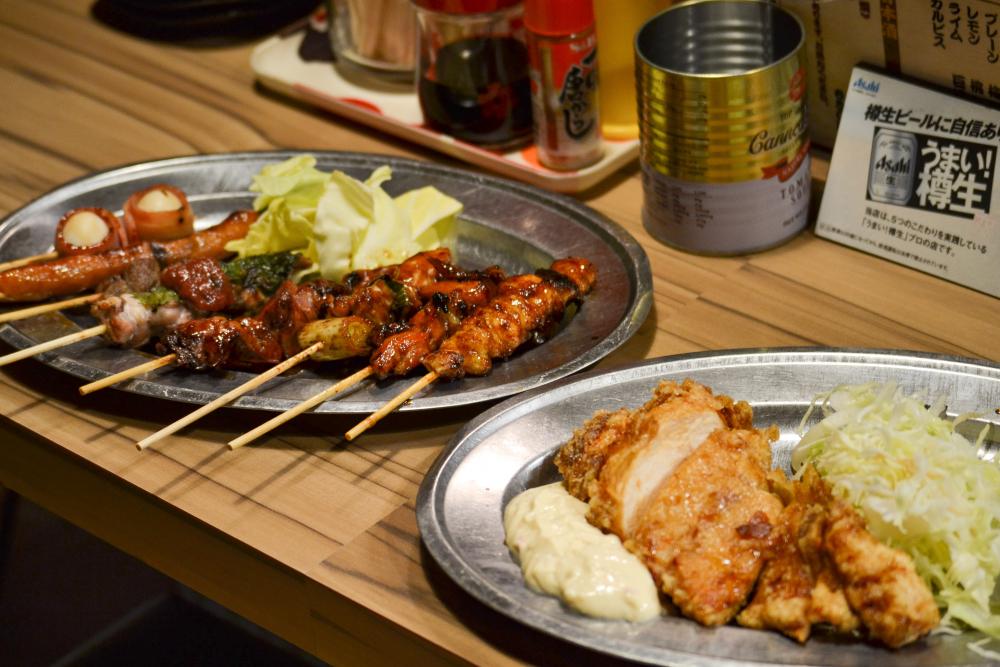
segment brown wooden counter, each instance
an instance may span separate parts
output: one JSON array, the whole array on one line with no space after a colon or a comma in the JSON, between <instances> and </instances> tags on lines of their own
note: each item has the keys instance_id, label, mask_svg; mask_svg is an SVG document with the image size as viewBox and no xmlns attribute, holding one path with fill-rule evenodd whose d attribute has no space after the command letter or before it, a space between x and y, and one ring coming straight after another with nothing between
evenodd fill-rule
<instances>
[{"instance_id":1,"label":"brown wooden counter","mask_svg":"<svg viewBox=\"0 0 1000 667\"><path fill-rule=\"evenodd\" d=\"M268 415L224 409L139 454L132 443L189 412L189 406L153 401L110 389L81 399L75 380L29 359L0 371L1 483L323 659L338 664L516 663L521 662L595 663L599 657L535 634L477 604L446 578L421 550L415 519L415 499L421 479L450 438L471 415L469 410L392 417L350 445L340 436L356 418L306 415L252 446L230 453L224 443ZM171 156L276 148L365 151L442 161L446 158L266 92L256 85L248 61L253 44L194 49L147 42L112 31L89 17L84 3L67 0L9 0L0 6L0 215L65 182L111 166ZM651 240L640 223L641 188L635 164L579 198L624 226L648 251L654 274L655 307L638 335L600 364L603 368L655 356L715 349L812 345L919 350L993 360L1000 360L1000 300L805 234L779 248L746 257L714 258L683 254ZM821 182L824 162L814 168Z\"/></svg>"}]
</instances>

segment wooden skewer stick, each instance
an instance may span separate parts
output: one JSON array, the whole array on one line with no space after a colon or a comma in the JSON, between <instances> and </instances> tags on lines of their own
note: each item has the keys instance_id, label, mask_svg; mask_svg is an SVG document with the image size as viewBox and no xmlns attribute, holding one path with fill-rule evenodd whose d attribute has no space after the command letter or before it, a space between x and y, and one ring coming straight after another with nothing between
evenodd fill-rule
<instances>
[{"instance_id":1,"label":"wooden skewer stick","mask_svg":"<svg viewBox=\"0 0 1000 667\"><path fill-rule=\"evenodd\" d=\"M227 404L285 371L303 361L323 347L322 341L314 344L243 384L233 389L191 413L136 443L137 448L141 451L145 449L150 445L190 424L209 413Z\"/></svg>"},{"instance_id":2,"label":"wooden skewer stick","mask_svg":"<svg viewBox=\"0 0 1000 667\"><path fill-rule=\"evenodd\" d=\"M34 255L10 261L4 263L0 263L0 272L34 263L36 262L55 259L60 255L55 251Z\"/></svg>"},{"instance_id":3,"label":"wooden skewer stick","mask_svg":"<svg viewBox=\"0 0 1000 667\"><path fill-rule=\"evenodd\" d=\"M89 294L61 301L48 303L7 312L0 314L0 323L28 318L37 315L69 308L94 302L101 298L102 294Z\"/></svg>"},{"instance_id":4,"label":"wooden skewer stick","mask_svg":"<svg viewBox=\"0 0 1000 667\"><path fill-rule=\"evenodd\" d=\"M305 400L294 407L280 414L247 433L232 440L227 444L231 451L249 443L274 429L298 415L351 387L357 384L373 374L373 368L368 366L343 379L326 389Z\"/></svg>"},{"instance_id":5,"label":"wooden skewer stick","mask_svg":"<svg viewBox=\"0 0 1000 667\"><path fill-rule=\"evenodd\" d=\"M351 441L364 432L398 407L438 379L438 374L432 371L425 375L393 398L378 410L367 417L345 434L346 440Z\"/></svg>"},{"instance_id":6,"label":"wooden skewer stick","mask_svg":"<svg viewBox=\"0 0 1000 667\"><path fill-rule=\"evenodd\" d=\"M132 378L168 365L172 363L176 360L176 354L173 353L157 358L121 372L113 374L100 380L84 385L79 388L79 394L85 395L110 386L122 381Z\"/></svg>"},{"instance_id":7,"label":"wooden skewer stick","mask_svg":"<svg viewBox=\"0 0 1000 667\"><path fill-rule=\"evenodd\" d=\"M0 357L0 367L44 352L45 352L72 344L90 338L102 335L106 329L106 325L102 324L42 343Z\"/></svg>"}]
</instances>

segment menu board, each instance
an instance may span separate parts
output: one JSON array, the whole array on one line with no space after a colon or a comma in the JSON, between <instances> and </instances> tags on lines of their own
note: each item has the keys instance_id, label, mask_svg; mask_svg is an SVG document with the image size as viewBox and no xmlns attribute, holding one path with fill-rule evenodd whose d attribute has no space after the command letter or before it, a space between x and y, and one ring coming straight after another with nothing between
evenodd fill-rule
<instances>
[{"instance_id":1,"label":"menu board","mask_svg":"<svg viewBox=\"0 0 1000 667\"><path fill-rule=\"evenodd\" d=\"M816 225L817 235L1000 297L1000 217L993 212L1000 200L996 175L1000 129L1000 111L886 75L868 68L855 67L851 78Z\"/></svg>"}]
</instances>

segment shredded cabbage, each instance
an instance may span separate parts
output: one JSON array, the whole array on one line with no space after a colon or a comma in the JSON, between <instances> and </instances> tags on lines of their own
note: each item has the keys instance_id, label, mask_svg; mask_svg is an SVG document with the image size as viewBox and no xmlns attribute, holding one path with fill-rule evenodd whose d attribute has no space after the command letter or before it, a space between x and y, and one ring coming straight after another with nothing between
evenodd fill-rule
<instances>
[{"instance_id":1,"label":"shredded cabbage","mask_svg":"<svg viewBox=\"0 0 1000 667\"><path fill-rule=\"evenodd\" d=\"M1000 639L1000 614L990 606L1000 568L1000 467L978 458L975 446L954 430L954 423L939 416L944 406L943 398L928 407L921 398L906 395L895 383L842 386L817 399L825 418L807 431L793 451L792 463L795 470L810 462L832 486L863 513L874 536L910 554L920 574L928 583L944 613L942 623L955 626L957 620Z\"/></svg>"},{"instance_id":2,"label":"shredded cabbage","mask_svg":"<svg viewBox=\"0 0 1000 667\"><path fill-rule=\"evenodd\" d=\"M460 202L429 186L409 191L393 198L381 187L393 176L389 166L378 167L363 183L338 170L328 174L316 169L316 158L310 155L302 155L265 167L254 177L250 190L258 193L253 207L262 213L243 239L228 242L226 249L242 257L288 251L297 251L313 264L300 274L317 272L328 279L341 279L347 272L398 262L418 252L454 244L457 217L464 208Z\"/></svg>"}]
</instances>

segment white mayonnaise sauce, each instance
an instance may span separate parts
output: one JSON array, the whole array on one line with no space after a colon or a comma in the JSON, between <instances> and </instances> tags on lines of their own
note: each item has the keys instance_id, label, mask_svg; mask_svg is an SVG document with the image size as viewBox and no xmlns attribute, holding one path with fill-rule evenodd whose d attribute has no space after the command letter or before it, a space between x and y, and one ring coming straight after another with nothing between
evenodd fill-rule
<instances>
[{"instance_id":1,"label":"white mayonnaise sauce","mask_svg":"<svg viewBox=\"0 0 1000 667\"><path fill-rule=\"evenodd\" d=\"M656 587L650 574L637 557L627 551L616 536L604 533L586 521L587 505L569 494L560 482L526 490L511 500L504 512L504 524L507 546L519 561L526 582L532 589L559 597L568 605L584 614L595 617L641 621L658 616L661 610Z\"/></svg>"}]
</instances>

